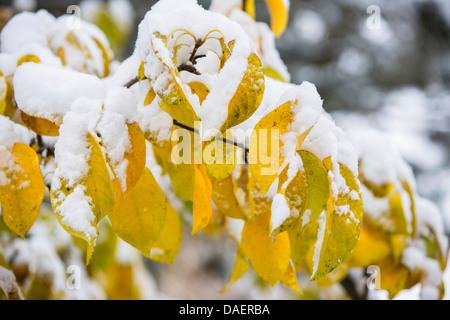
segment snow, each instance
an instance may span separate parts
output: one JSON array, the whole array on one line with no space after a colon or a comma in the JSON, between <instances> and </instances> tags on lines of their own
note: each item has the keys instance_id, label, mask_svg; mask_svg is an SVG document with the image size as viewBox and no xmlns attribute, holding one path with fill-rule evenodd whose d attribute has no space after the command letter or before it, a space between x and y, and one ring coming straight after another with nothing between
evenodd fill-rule
<instances>
[{"instance_id":1,"label":"snow","mask_svg":"<svg viewBox=\"0 0 450 320\"><path fill-rule=\"evenodd\" d=\"M4 116L0 115L0 145L10 148L17 142L22 142L28 145L35 136L36 135L23 126L15 123L8 118Z\"/></svg>"},{"instance_id":2,"label":"snow","mask_svg":"<svg viewBox=\"0 0 450 320\"><path fill-rule=\"evenodd\" d=\"M101 80L94 76L73 71L67 68L58 68L32 63L25 63L17 69L13 80L15 91L15 98L20 109L26 113L33 116L45 118L60 124L65 113L69 111L72 104L77 98L83 97L93 99L101 99L105 97L105 87Z\"/></svg>"},{"instance_id":3,"label":"snow","mask_svg":"<svg viewBox=\"0 0 450 320\"><path fill-rule=\"evenodd\" d=\"M135 54L146 63L145 68L146 75L152 82L152 86L158 94L164 94L169 88L173 77L171 73L180 65L185 62L186 53L180 57L174 57L174 43L183 30L190 32L196 39L205 39L208 33L210 37L223 37L226 43L235 41L232 54L221 71L215 73L214 55L209 54L203 62L203 71L208 71L201 77L197 77L196 81L211 83L210 92L201 105L197 96L192 93L187 83L177 76L176 80L183 90L194 110L202 121L204 132L208 132L213 128L220 128L228 116L228 104L235 93L242 79L247 67L247 60L252 51L249 41L245 33L239 25L220 14L207 11L191 0L164 0L157 3L146 15L139 27L138 37ZM173 38L169 38L166 44L154 35L158 33L167 36L172 34ZM218 42L212 38L203 45L205 50ZM186 44L193 44L193 41L181 40Z\"/></svg>"},{"instance_id":4,"label":"snow","mask_svg":"<svg viewBox=\"0 0 450 320\"><path fill-rule=\"evenodd\" d=\"M272 214L271 215L271 222L272 226L271 231L272 232L281 226L290 216L290 209L287 203L287 201L284 195L282 194L276 194L274 198L273 199L271 209Z\"/></svg>"},{"instance_id":5,"label":"snow","mask_svg":"<svg viewBox=\"0 0 450 320\"><path fill-rule=\"evenodd\" d=\"M240 219L236 219L228 217L225 217L225 230L236 243L240 245L242 237L242 233L244 226L245 222L244 221Z\"/></svg>"},{"instance_id":6,"label":"snow","mask_svg":"<svg viewBox=\"0 0 450 320\"><path fill-rule=\"evenodd\" d=\"M24 12L13 17L6 25L3 29L0 35L0 46L1 52L12 54L20 51L23 47L32 43L36 43L44 47L48 45L48 37L50 28L56 19L45 10L41 10L36 13Z\"/></svg>"}]
</instances>

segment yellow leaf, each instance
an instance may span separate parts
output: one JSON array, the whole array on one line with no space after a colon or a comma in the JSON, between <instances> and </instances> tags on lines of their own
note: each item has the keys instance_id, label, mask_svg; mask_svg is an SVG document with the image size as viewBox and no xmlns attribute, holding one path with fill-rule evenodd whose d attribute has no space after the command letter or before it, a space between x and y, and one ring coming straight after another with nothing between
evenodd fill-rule
<instances>
[{"instance_id":1,"label":"yellow leaf","mask_svg":"<svg viewBox=\"0 0 450 320\"><path fill-rule=\"evenodd\" d=\"M177 195L184 201L188 201L192 202L194 198L194 177L195 175L194 164L183 164L176 165L170 162L166 161L164 163L164 167L170 178L172 183L172 187Z\"/></svg>"},{"instance_id":2,"label":"yellow leaf","mask_svg":"<svg viewBox=\"0 0 450 320\"><path fill-rule=\"evenodd\" d=\"M271 26L273 31L277 37L281 35L287 27L289 15L289 8L285 4L287 3L283 0L266 0L270 15L271 19Z\"/></svg>"},{"instance_id":3,"label":"yellow leaf","mask_svg":"<svg viewBox=\"0 0 450 320\"><path fill-rule=\"evenodd\" d=\"M308 222L305 221L304 225L305 225L316 220L322 212L327 210L327 203L330 196L330 189L328 173L321 161L312 153L305 151L299 151L298 153L302 159L305 172L307 187L307 210L309 210L309 217Z\"/></svg>"},{"instance_id":4,"label":"yellow leaf","mask_svg":"<svg viewBox=\"0 0 450 320\"><path fill-rule=\"evenodd\" d=\"M301 266L308 255L313 248L315 241L316 243L319 225L318 225L317 221L313 223L308 224L305 228L302 228L302 224L299 218L288 231L289 238L290 242L291 252L291 258L293 262L296 269L297 269Z\"/></svg>"},{"instance_id":5,"label":"yellow leaf","mask_svg":"<svg viewBox=\"0 0 450 320\"><path fill-rule=\"evenodd\" d=\"M392 299L396 295L402 290L406 288L407 283L410 272L406 267L401 264L397 264L392 257L387 257L387 258L377 263L377 265L380 269L380 275L381 289L389 291L389 298Z\"/></svg>"},{"instance_id":6,"label":"yellow leaf","mask_svg":"<svg viewBox=\"0 0 450 320\"><path fill-rule=\"evenodd\" d=\"M115 195L112 182L106 162L99 144L92 134L88 133L87 140L90 146L91 154L88 162L89 170L86 177L81 180L78 185L70 188L66 186L66 181L61 180L61 187L58 191L52 189L50 194L53 209L58 220L64 229L69 233L84 240L88 243L87 263L89 263L93 250L95 240L98 234L97 223L104 217L111 212L115 202ZM90 199L89 203L92 212L95 217L93 221L88 221L91 227L95 229L97 234L93 235L85 230L79 230L71 225L66 223L64 218L65 212L61 212L61 206L75 190L83 196Z\"/></svg>"},{"instance_id":7,"label":"yellow leaf","mask_svg":"<svg viewBox=\"0 0 450 320\"><path fill-rule=\"evenodd\" d=\"M135 187L126 195L122 198L119 197L118 202L113 211L109 212L109 218L114 230L123 240L143 253L145 256L150 257L151 249L155 241L162 230L166 219L167 206L164 194L149 169L145 167L144 171Z\"/></svg>"},{"instance_id":8,"label":"yellow leaf","mask_svg":"<svg viewBox=\"0 0 450 320\"><path fill-rule=\"evenodd\" d=\"M273 286L283 278L289 265L290 257L290 246L287 232L279 234L275 240L270 237L270 213L258 220L253 222L245 222L244 228L242 234L241 246L244 253L250 261L252 266L255 270L269 285Z\"/></svg>"},{"instance_id":9,"label":"yellow leaf","mask_svg":"<svg viewBox=\"0 0 450 320\"><path fill-rule=\"evenodd\" d=\"M142 61L138 70L138 78L139 82L142 81L145 77L145 65L144 61Z\"/></svg>"},{"instance_id":10,"label":"yellow leaf","mask_svg":"<svg viewBox=\"0 0 450 320\"><path fill-rule=\"evenodd\" d=\"M210 181L206 174L206 170L202 164L194 167L194 178L193 201L193 224L192 235L205 228L208 224L212 216L212 212L213 210L211 204L212 190L212 186Z\"/></svg>"},{"instance_id":11,"label":"yellow leaf","mask_svg":"<svg viewBox=\"0 0 450 320\"><path fill-rule=\"evenodd\" d=\"M9 83L6 78L0 70L0 115L4 115L11 118L14 116L15 108L14 95L14 91L12 87Z\"/></svg>"},{"instance_id":12,"label":"yellow leaf","mask_svg":"<svg viewBox=\"0 0 450 320\"><path fill-rule=\"evenodd\" d=\"M126 182L127 188L125 191L125 195L132 190L139 180L144 170L146 162L146 142L145 137L141 129L137 123L133 123L131 124L127 124L129 136L130 136L131 150L125 154L125 159L128 160L128 164L126 172Z\"/></svg>"},{"instance_id":13,"label":"yellow leaf","mask_svg":"<svg viewBox=\"0 0 450 320\"><path fill-rule=\"evenodd\" d=\"M244 6L245 4L244 11L248 14L254 19L256 18L255 5L255 4L254 0L247 0L245 1L244 2Z\"/></svg>"},{"instance_id":14,"label":"yellow leaf","mask_svg":"<svg viewBox=\"0 0 450 320\"><path fill-rule=\"evenodd\" d=\"M349 257L348 256L349 264L353 267L367 267L374 264L386 258L390 253L391 249L388 241L387 236L383 231L373 226L368 222L364 222L361 231L360 235L359 240L355 248Z\"/></svg>"},{"instance_id":15,"label":"yellow leaf","mask_svg":"<svg viewBox=\"0 0 450 320\"><path fill-rule=\"evenodd\" d=\"M192 106L187 98L183 88L183 83L180 77L179 72L173 60L171 62L169 66L161 56L158 50L154 50L155 54L161 62L168 68L172 75L173 79L168 85L166 90L161 90L156 92L161 99L160 108L165 111L176 120L188 126L194 126L194 122L199 120ZM167 41L166 37L160 34L155 34L156 38L161 41L167 46Z\"/></svg>"},{"instance_id":16,"label":"yellow leaf","mask_svg":"<svg viewBox=\"0 0 450 320\"><path fill-rule=\"evenodd\" d=\"M234 191L234 187L232 177L228 176L225 180L219 180L213 183L213 188L212 199L217 208L219 212L226 216L237 219L244 219L244 217L237 200Z\"/></svg>"},{"instance_id":17,"label":"yellow leaf","mask_svg":"<svg viewBox=\"0 0 450 320\"><path fill-rule=\"evenodd\" d=\"M39 164L39 159L35 151L27 145L22 143L14 143L11 154L7 151L0 154L0 173L4 174L9 183L0 186L0 201L3 219L5 223L10 229L23 238L33 224L38 215L45 191L45 187Z\"/></svg>"},{"instance_id":18,"label":"yellow leaf","mask_svg":"<svg viewBox=\"0 0 450 320\"><path fill-rule=\"evenodd\" d=\"M349 255L356 245L360 232L363 212L361 196L359 189L359 184L357 179L348 168L340 163L339 168L341 174L349 188L349 193L345 194L339 194L337 199L329 198L326 212L322 213L323 217L317 220L321 220L318 235L318 240L315 246L314 259L314 266L312 280L318 280L326 275L339 265L339 263ZM358 195L358 197L350 196L353 191Z\"/></svg>"},{"instance_id":19,"label":"yellow leaf","mask_svg":"<svg viewBox=\"0 0 450 320\"><path fill-rule=\"evenodd\" d=\"M283 277L280 282L285 286L299 293L301 293L301 291L298 284L296 273L294 266L290 263L288 267L284 276Z\"/></svg>"},{"instance_id":20,"label":"yellow leaf","mask_svg":"<svg viewBox=\"0 0 450 320\"><path fill-rule=\"evenodd\" d=\"M241 249L238 247L236 255L236 258L234 266L228 282L225 286L221 291L221 293L225 293L227 291L250 269L250 266Z\"/></svg>"},{"instance_id":21,"label":"yellow leaf","mask_svg":"<svg viewBox=\"0 0 450 320\"><path fill-rule=\"evenodd\" d=\"M251 137L249 155L250 171L260 186L263 194L266 194L272 184L278 176L279 167L282 167L285 161L283 150L284 143L282 138L289 130L290 125L294 120L294 116L293 107L299 102L295 101L289 101L279 106L259 121L254 128L254 133ZM300 148L304 140L313 127L300 134L297 142L296 151Z\"/></svg>"},{"instance_id":22,"label":"yellow leaf","mask_svg":"<svg viewBox=\"0 0 450 320\"><path fill-rule=\"evenodd\" d=\"M17 65L18 66L22 65L24 63L31 62L36 63L40 63L40 59L37 56L33 55L25 55L18 60Z\"/></svg>"},{"instance_id":23,"label":"yellow leaf","mask_svg":"<svg viewBox=\"0 0 450 320\"><path fill-rule=\"evenodd\" d=\"M258 184L251 174L251 173L246 170L244 173L247 172L249 176L248 179L248 186L247 184L248 192L248 203L249 211L244 211L246 214L247 220L252 221L256 220L263 216L271 212L272 199L265 197L264 196Z\"/></svg>"},{"instance_id":24,"label":"yellow leaf","mask_svg":"<svg viewBox=\"0 0 450 320\"><path fill-rule=\"evenodd\" d=\"M192 94L194 94L198 96L200 103L201 104L202 104L209 94L210 92L209 88L204 84L202 82L196 81L194 81L189 83L189 86L191 89Z\"/></svg>"},{"instance_id":25,"label":"yellow leaf","mask_svg":"<svg viewBox=\"0 0 450 320\"><path fill-rule=\"evenodd\" d=\"M209 176L214 180L221 180L225 179L230 176L233 171L235 167L235 146L231 143L224 142L215 138L214 141L209 142L205 142L203 148L203 163Z\"/></svg>"},{"instance_id":26,"label":"yellow leaf","mask_svg":"<svg viewBox=\"0 0 450 320\"><path fill-rule=\"evenodd\" d=\"M152 89L154 88L150 88L150 89L145 98L144 102L144 106L149 106L154 100L156 96L156 94L154 90Z\"/></svg>"},{"instance_id":27,"label":"yellow leaf","mask_svg":"<svg viewBox=\"0 0 450 320\"><path fill-rule=\"evenodd\" d=\"M290 215L281 225L272 232L272 236L290 229L295 222L300 219L301 221L301 225L303 225L303 215L306 209L307 201L307 186L305 174L302 170L298 170L297 175L288 182L288 177L287 173L289 169L289 164L279 176L279 180L278 193L284 195L287 203L290 209ZM304 225L306 226L309 222L310 217L308 216L305 221ZM288 186L285 186L286 182Z\"/></svg>"},{"instance_id":28,"label":"yellow leaf","mask_svg":"<svg viewBox=\"0 0 450 320\"><path fill-rule=\"evenodd\" d=\"M44 136L59 136L59 125L56 124L44 118L41 118L29 115L22 111L20 111L21 118L26 127L38 134Z\"/></svg>"},{"instance_id":29,"label":"yellow leaf","mask_svg":"<svg viewBox=\"0 0 450 320\"><path fill-rule=\"evenodd\" d=\"M110 63L112 59L109 54L108 51L102 43L102 42L95 38L93 38L94 41L100 50L102 54L103 62L103 72L100 76L101 78L108 77L109 73L110 73L109 68Z\"/></svg>"},{"instance_id":30,"label":"yellow leaf","mask_svg":"<svg viewBox=\"0 0 450 320\"><path fill-rule=\"evenodd\" d=\"M265 76L269 77L282 82L286 82L286 81L277 71L272 68L268 67L265 67L263 70Z\"/></svg>"},{"instance_id":31,"label":"yellow leaf","mask_svg":"<svg viewBox=\"0 0 450 320\"><path fill-rule=\"evenodd\" d=\"M154 242L151 249L150 254L150 259L159 262L163 263L172 264L178 254L179 250L181 246L182 230L182 225L181 220L179 215L171 205L167 203L167 212L165 222L162 230Z\"/></svg>"},{"instance_id":32,"label":"yellow leaf","mask_svg":"<svg viewBox=\"0 0 450 320\"><path fill-rule=\"evenodd\" d=\"M265 88L264 76L261 62L256 54L253 53L249 55L247 69L241 82L235 94L228 105L228 115L227 119L220 129L221 132L225 132L227 129L237 125L245 121L254 113L261 103Z\"/></svg>"}]
</instances>

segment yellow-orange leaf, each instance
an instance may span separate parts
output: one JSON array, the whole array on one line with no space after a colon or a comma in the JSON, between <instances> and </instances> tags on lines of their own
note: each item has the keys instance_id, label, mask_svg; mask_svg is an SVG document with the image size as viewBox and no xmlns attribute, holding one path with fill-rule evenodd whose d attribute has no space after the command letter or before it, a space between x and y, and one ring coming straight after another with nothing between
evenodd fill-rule
<instances>
[{"instance_id":1,"label":"yellow-orange leaf","mask_svg":"<svg viewBox=\"0 0 450 320\"><path fill-rule=\"evenodd\" d=\"M286 4L286 0L266 0L270 15L271 19L271 26L273 31L277 37L283 33L287 26L289 15L289 8Z\"/></svg>"},{"instance_id":2,"label":"yellow-orange leaf","mask_svg":"<svg viewBox=\"0 0 450 320\"><path fill-rule=\"evenodd\" d=\"M141 129L137 123L133 123L131 124L127 124L129 136L130 136L131 150L125 154L125 159L128 160L128 164L126 172L126 180L127 190L125 190L125 195L132 190L139 180L144 170L146 162L146 142L145 137Z\"/></svg>"},{"instance_id":3,"label":"yellow-orange leaf","mask_svg":"<svg viewBox=\"0 0 450 320\"><path fill-rule=\"evenodd\" d=\"M211 218L213 210L211 204L212 190L212 186L210 181L206 174L206 169L202 164L194 167L194 179L193 202L193 226L192 233L193 235L207 226Z\"/></svg>"},{"instance_id":4,"label":"yellow-orange leaf","mask_svg":"<svg viewBox=\"0 0 450 320\"><path fill-rule=\"evenodd\" d=\"M270 213L258 220L253 222L245 222L244 228L242 234L241 246L244 253L250 261L252 266L255 270L269 285L273 286L283 278L289 265L290 257L290 245L287 231L278 235L275 241L270 236Z\"/></svg>"},{"instance_id":5,"label":"yellow-orange leaf","mask_svg":"<svg viewBox=\"0 0 450 320\"><path fill-rule=\"evenodd\" d=\"M223 293L227 291L246 273L250 268L250 266L244 254L240 248L238 247L236 255L236 258L234 266L228 282L225 286L221 291L221 293Z\"/></svg>"},{"instance_id":6,"label":"yellow-orange leaf","mask_svg":"<svg viewBox=\"0 0 450 320\"><path fill-rule=\"evenodd\" d=\"M123 198L118 199L119 203L115 207L113 211L108 215L115 232L125 241L143 253L145 256L150 257L151 249L155 241L162 230L166 219L167 206L164 194L149 169L145 167L144 171L135 187Z\"/></svg>"},{"instance_id":7,"label":"yellow-orange leaf","mask_svg":"<svg viewBox=\"0 0 450 320\"><path fill-rule=\"evenodd\" d=\"M281 283L285 286L291 289L300 293L301 291L298 284L296 273L295 269L293 264L290 263L287 269L285 274L281 280Z\"/></svg>"},{"instance_id":8,"label":"yellow-orange leaf","mask_svg":"<svg viewBox=\"0 0 450 320\"><path fill-rule=\"evenodd\" d=\"M26 127L38 134L44 136L59 136L59 125L56 124L44 118L41 118L29 115L22 111L20 111L21 118Z\"/></svg>"},{"instance_id":9,"label":"yellow-orange leaf","mask_svg":"<svg viewBox=\"0 0 450 320\"><path fill-rule=\"evenodd\" d=\"M23 238L33 224L39 213L41 203L44 197L45 187L39 164L39 159L35 151L27 145L22 143L14 143L11 154L7 151L0 153L0 174L4 173L4 177L8 180L6 184L0 184L0 201L3 219L5 223L10 229Z\"/></svg>"},{"instance_id":10,"label":"yellow-orange leaf","mask_svg":"<svg viewBox=\"0 0 450 320\"><path fill-rule=\"evenodd\" d=\"M171 205L167 203L167 212L165 221L164 226L162 230L156 239L152 246L150 253L150 259L159 262L163 263L172 264L178 254L179 250L181 246L182 230L182 225L181 220L179 215Z\"/></svg>"}]
</instances>

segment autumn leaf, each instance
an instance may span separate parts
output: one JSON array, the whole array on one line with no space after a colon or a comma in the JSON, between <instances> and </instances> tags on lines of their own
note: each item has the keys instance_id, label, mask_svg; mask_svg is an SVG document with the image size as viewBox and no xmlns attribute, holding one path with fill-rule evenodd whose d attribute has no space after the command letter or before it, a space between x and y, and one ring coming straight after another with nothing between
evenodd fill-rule
<instances>
[{"instance_id":1,"label":"autumn leaf","mask_svg":"<svg viewBox=\"0 0 450 320\"><path fill-rule=\"evenodd\" d=\"M245 255L250 261L252 266L255 270L269 285L273 286L283 278L288 268L290 259L290 245L288 235L286 232L279 234L274 241L270 236L270 213L258 220L253 222L245 222L244 228L242 234L241 246Z\"/></svg>"},{"instance_id":2,"label":"autumn leaf","mask_svg":"<svg viewBox=\"0 0 450 320\"><path fill-rule=\"evenodd\" d=\"M0 153L0 174L3 174L8 183L0 183L0 200L2 211L3 220L10 229L23 238L33 224L39 213L41 203L44 197L45 187L39 164L39 159L35 151L27 145L18 142L13 145L11 152L7 150Z\"/></svg>"},{"instance_id":3,"label":"autumn leaf","mask_svg":"<svg viewBox=\"0 0 450 320\"><path fill-rule=\"evenodd\" d=\"M123 240L140 251L145 256L150 257L151 249L156 239L163 229L166 220L167 206L164 194L149 169L145 167L144 171L137 184L129 193L122 198L118 198L118 203L108 215L114 230Z\"/></svg>"},{"instance_id":4,"label":"autumn leaf","mask_svg":"<svg viewBox=\"0 0 450 320\"><path fill-rule=\"evenodd\" d=\"M150 253L150 259L158 262L170 264L171 265L177 256L181 246L182 230L182 225L180 216L170 204L167 204L167 212L163 228L152 245Z\"/></svg>"},{"instance_id":5,"label":"autumn leaf","mask_svg":"<svg viewBox=\"0 0 450 320\"><path fill-rule=\"evenodd\" d=\"M52 206L59 221L64 229L69 233L77 237L84 239L88 244L87 262L89 262L92 253L95 240L98 234L97 223L111 211L115 202L115 196L112 183L105 159L99 144L92 134L88 133L87 140L90 147L90 156L88 163L89 170L86 176L75 186L67 186L67 182L61 177L59 183L52 184L51 197ZM84 228L79 228L81 224Z\"/></svg>"},{"instance_id":6,"label":"autumn leaf","mask_svg":"<svg viewBox=\"0 0 450 320\"><path fill-rule=\"evenodd\" d=\"M207 176L205 167L202 165L196 165L194 168L194 179L193 202L193 224L192 233L193 235L207 226L212 216L212 212L213 210L211 204L212 190L212 186L210 181Z\"/></svg>"}]
</instances>

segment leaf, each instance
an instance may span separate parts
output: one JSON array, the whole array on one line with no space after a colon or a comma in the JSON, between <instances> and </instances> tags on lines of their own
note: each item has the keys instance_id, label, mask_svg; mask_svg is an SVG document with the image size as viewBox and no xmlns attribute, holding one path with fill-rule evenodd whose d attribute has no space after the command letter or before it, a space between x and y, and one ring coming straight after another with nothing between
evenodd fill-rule
<instances>
[{"instance_id":1,"label":"leaf","mask_svg":"<svg viewBox=\"0 0 450 320\"><path fill-rule=\"evenodd\" d=\"M37 134L43 136L55 136L53 137L59 136L59 125L56 124L47 119L33 116L29 115L22 111L20 111L20 115L23 122L25 126Z\"/></svg>"},{"instance_id":2,"label":"leaf","mask_svg":"<svg viewBox=\"0 0 450 320\"><path fill-rule=\"evenodd\" d=\"M194 164L182 164L176 165L168 161L164 161L164 168L168 174L170 178L172 183L172 187L177 195L184 201L188 201L192 202L194 199L194 179L195 175Z\"/></svg>"},{"instance_id":3,"label":"leaf","mask_svg":"<svg viewBox=\"0 0 450 320\"><path fill-rule=\"evenodd\" d=\"M88 243L87 262L88 263L92 254L95 240L98 234L97 223L104 217L111 212L115 202L115 195L112 182L106 162L99 144L92 134L88 133L87 140L90 146L91 154L88 162L89 170L87 176L80 181L75 187L68 187L66 182L61 178L61 184L60 189L56 190L52 189L50 194L52 206L59 221L63 228L69 233L84 240ZM81 230L71 224L72 220L76 219L84 225L89 224L95 234L85 229ZM85 207L82 208L74 207L79 205L80 198L88 203L89 209ZM67 214L66 210L72 210L70 213L71 217L67 219ZM87 218L93 213L93 219Z\"/></svg>"},{"instance_id":4,"label":"leaf","mask_svg":"<svg viewBox=\"0 0 450 320\"><path fill-rule=\"evenodd\" d=\"M251 137L249 155L249 166L252 174L260 186L263 194L266 194L272 184L278 176L279 170L283 165L285 161L285 155L283 151L284 144L283 141L283 136L290 132L289 129L294 120L295 115L293 111L298 102L296 101L289 101L279 106L260 120L256 125L254 129L254 133ZM296 149L299 150L304 140L311 130L312 127L302 133L295 133L298 137Z\"/></svg>"},{"instance_id":5,"label":"leaf","mask_svg":"<svg viewBox=\"0 0 450 320\"><path fill-rule=\"evenodd\" d=\"M109 214L109 218L115 232L126 242L137 249L147 257L150 257L151 249L155 241L162 230L166 219L167 206L164 194L149 169L145 168L143 173L135 187L126 195L123 198L119 197L118 202L114 209Z\"/></svg>"},{"instance_id":6,"label":"leaf","mask_svg":"<svg viewBox=\"0 0 450 320\"><path fill-rule=\"evenodd\" d=\"M314 264L312 280L318 280L326 275L339 265L339 263L349 255L356 245L360 232L363 212L361 196L359 189L359 184L357 179L348 168L341 164L339 164L339 171L349 188L349 193L345 194L339 194L335 201L331 196L328 200L327 211L322 213L318 220L320 224L318 235L318 239L315 245L314 258ZM355 191L358 196L357 199L350 196L351 191ZM328 163L330 159L325 159L324 163Z\"/></svg>"},{"instance_id":7,"label":"leaf","mask_svg":"<svg viewBox=\"0 0 450 320\"><path fill-rule=\"evenodd\" d=\"M212 216L212 212L213 210L211 204L212 190L212 186L210 181L206 174L206 170L203 165L195 165L194 168L194 178L193 201L193 224L192 235L205 228L208 224Z\"/></svg>"},{"instance_id":8,"label":"leaf","mask_svg":"<svg viewBox=\"0 0 450 320\"><path fill-rule=\"evenodd\" d=\"M149 169L145 168L143 173L136 186L126 195L123 198L119 197L117 204L108 216L110 220L114 230L121 239L137 249L149 259L150 253L153 244L162 230L166 219L167 206L164 194Z\"/></svg>"},{"instance_id":9,"label":"leaf","mask_svg":"<svg viewBox=\"0 0 450 320\"><path fill-rule=\"evenodd\" d=\"M150 254L150 259L158 262L170 264L171 265L177 256L181 246L182 230L182 225L181 220L179 215L171 205L167 203L167 212L166 217L163 228L154 242L151 249Z\"/></svg>"},{"instance_id":10,"label":"leaf","mask_svg":"<svg viewBox=\"0 0 450 320\"><path fill-rule=\"evenodd\" d=\"M2 211L3 220L10 229L23 238L33 224L39 213L41 204L45 193L45 186L42 174L40 170L39 159L35 151L27 145L22 143L14 143L11 154L7 151L0 154L0 174L2 171L10 182L4 185L0 184L0 200Z\"/></svg>"},{"instance_id":11,"label":"leaf","mask_svg":"<svg viewBox=\"0 0 450 320\"><path fill-rule=\"evenodd\" d=\"M14 92L12 87L8 82L6 78L2 72L0 70L0 115L4 115L11 118L14 116L15 108L14 96Z\"/></svg>"},{"instance_id":12,"label":"leaf","mask_svg":"<svg viewBox=\"0 0 450 320\"><path fill-rule=\"evenodd\" d=\"M384 259L389 255L391 250L387 236L383 231L373 226L368 222L364 222L361 231L360 235L359 240L355 248L351 254L348 258L349 262L348 263L353 267L367 267L374 264Z\"/></svg>"},{"instance_id":13,"label":"leaf","mask_svg":"<svg viewBox=\"0 0 450 320\"><path fill-rule=\"evenodd\" d=\"M225 179L230 176L233 171L235 167L235 158L236 148L231 142L227 143L216 138L210 142L205 142L203 145L203 164L204 164L209 177L216 181ZM232 138L227 140L232 141Z\"/></svg>"},{"instance_id":14,"label":"leaf","mask_svg":"<svg viewBox=\"0 0 450 320\"><path fill-rule=\"evenodd\" d=\"M289 7L286 6L284 0L266 0L270 15L271 19L271 27L274 34L278 37L283 33L286 28L288 23L289 13Z\"/></svg>"},{"instance_id":15,"label":"leaf","mask_svg":"<svg viewBox=\"0 0 450 320\"><path fill-rule=\"evenodd\" d=\"M389 291L389 298L392 299L396 295L402 290L406 288L408 279L410 272L405 266L401 264L397 264L392 257L388 257L383 260L378 262L377 264L380 269L380 275L381 289Z\"/></svg>"},{"instance_id":16,"label":"leaf","mask_svg":"<svg viewBox=\"0 0 450 320\"><path fill-rule=\"evenodd\" d=\"M131 124L127 124L129 136L130 136L131 150L125 154L125 158L128 162L126 173L126 182L127 188L124 192L126 194L130 192L139 180L144 170L146 162L146 142L145 137L141 129L137 123L133 123Z\"/></svg>"},{"instance_id":17,"label":"leaf","mask_svg":"<svg viewBox=\"0 0 450 320\"><path fill-rule=\"evenodd\" d=\"M301 291L298 284L296 273L294 266L290 263L288 267L284 276L283 277L280 282L285 286L299 293L301 293Z\"/></svg>"},{"instance_id":18,"label":"leaf","mask_svg":"<svg viewBox=\"0 0 450 320\"><path fill-rule=\"evenodd\" d=\"M17 65L18 67L20 66L24 63L32 62L35 63L40 63L40 59L37 56L33 55L26 55L22 57L17 61Z\"/></svg>"},{"instance_id":19,"label":"leaf","mask_svg":"<svg viewBox=\"0 0 450 320\"><path fill-rule=\"evenodd\" d=\"M194 94L198 96L200 103L201 105L205 99L206 101L206 99L210 92L209 88L204 84L202 82L196 81L194 81L189 83L189 86L191 89L192 94Z\"/></svg>"},{"instance_id":20,"label":"leaf","mask_svg":"<svg viewBox=\"0 0 450 320\"><path fill-rule=\"evenodd\" d=\"M269 67L265 67L263 70L265 76L269 77L282 82L286 82L286 80L274 69Z\"/></svg>"},{"instance_id":21,"label":"leaf","mask_svg":"<svg viewBox=\"0 0 450 320\"><path fill-rule=\"evenodd\" d=\"M301 221L300 219L295 222L287 232L289 236L291 251L291 258L293 262L296 269L300 267L310 252L313 248L314 244L317 240L317 237L319 225L317 221L309 224L303 229Z\"/></svg>"},{"instance_id":22,"label":"leaf","mask_svg":"<svg viewBox=\"0 0 450 320\"><path fill-rule=\"evenodd\" d=\"M236 258L234 266L228 282L220 292L224 293L230 289L250 268L250 265L241 249L238 247L236 255Z\"/></svg>"},{"instance_id":23,"label":"leaf","mask_svg":"<svg viewBox=\"0 0 450 320\"><path fill-rule=\"evenodd\" d=\"M305 151L299 151L298 153L302 159L305 172L307 187L307 210L309 210L309 221L302 224L306 225L316 220L323 211L327 209L327 203L330 196L330 184L327 171L321 161L312 153Z\"/></svg>"},{"instance_id":24,"label":"leaf","mask_svg":"<svg viewBox=\"0 0 450 320\"><path fill-rule=\"evenodd\" d=\"M255 270L269 285L273 286L283 278L289 265L290 255L290 247L288 235L286 232L279 234L274 241L270 236L270 213L258 220L253 222L245 222L244 228L242 234L241 246L244 253L250 261L252 266Z\"/></svg>"},{"instance_id":25,"label":"leaf","mask_svg":"<svg viewBox=\"0 0 450 320\"><path fill-rule=\"evenodd\" d=\"M295 176L289 181L288 172L290 165L288 165L279 176L279 180L278 193L284 195L287 204L290 210L289 216L283 221L281 225L273 230L272 236L290 229L295 222L299 220L302 228L310 222L310 216L304 217L307 204L307 194L308 194L305 174L302 170L298 170Z\"/></svg>"},{"instance_id":26,"label":"leaf","mask_svg":"<svg viewBox=\"0 0 450 320\"><path fill-rule=\"evenodd\" d=\"M256 18L255 5L255 4L254 0L245 0L244 3L244 11L248 14L254 19Z\"/></svg>"},{"instance_id":27,"label":"leaf","mask_svg":"<svg viewBox=\"0 0 450 320\"><path fill-rule=\"evenodd\" d=\"M217 208L219 212L226 216L237 219L244 219L244 217L236 197L234 190L234 186L231 175L226 178L227 179L219 180L213 183L212 188L212 199Z\"/></svg>"},{"instance_id":28,"label":"leaf","mask_svg":"<svg viewBox=\"0 0 450 320\"><path fill-rule=\"evenodd\" d=\"M183 84L173 58L169 63L163 58L158 50L154 50L154 52L157 57L168 69L172 75L173 79L164 90L158 90L156 92L161 99L160 108L165 111L176 120L188 126L194 126L194 122L199 120L192 106L184 93ZM155 34L152 40L152 47L155 41L162 41L166 47L167 45L167 40L165 36L159 34ZM156 79L150 79L153 81Z\"/></svg>"},{"instance_id":29,"label":"leaf","mask_svg":"<svg viewBox=\"0 0 450 320\"><path fill-rule=\"evenodd\" d=\"M249 55L247 69L241 82L235 94L228 105L228 115L227 119L220 129L221 132L225 132L225 130L243 122L255 113L256 109L260 106L263 96L265 88L264 76L261 61L255 53Z\"/></svg>"}]
</instances>

